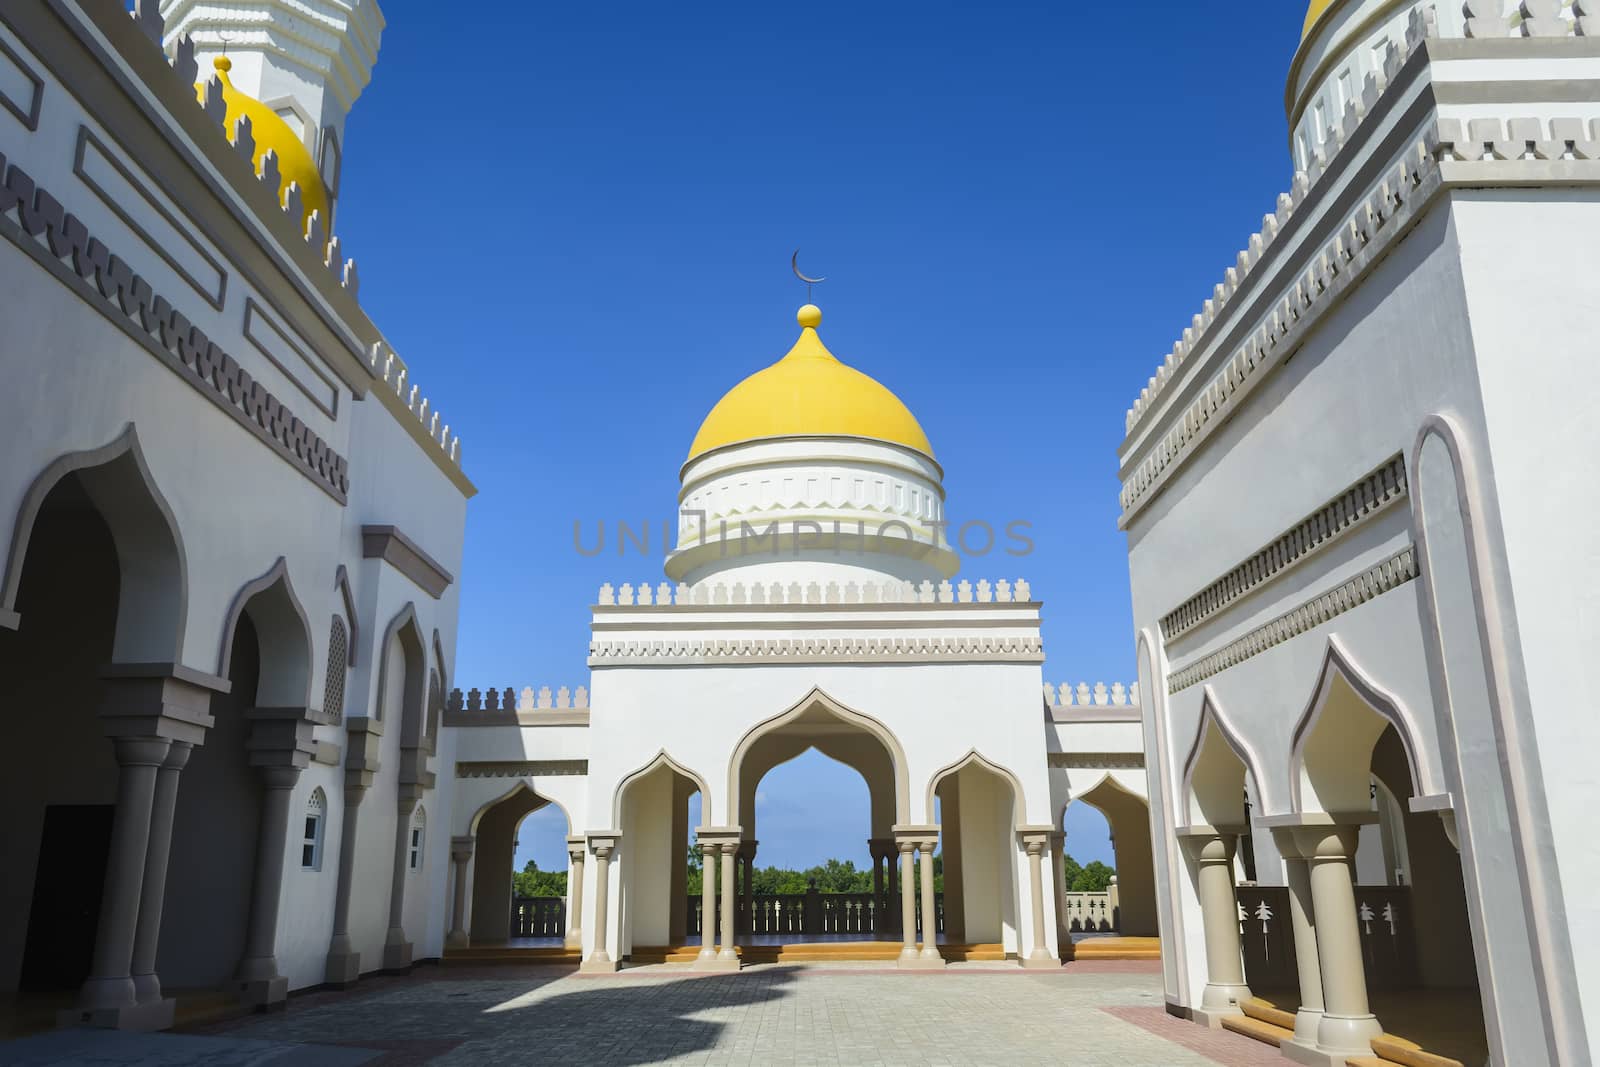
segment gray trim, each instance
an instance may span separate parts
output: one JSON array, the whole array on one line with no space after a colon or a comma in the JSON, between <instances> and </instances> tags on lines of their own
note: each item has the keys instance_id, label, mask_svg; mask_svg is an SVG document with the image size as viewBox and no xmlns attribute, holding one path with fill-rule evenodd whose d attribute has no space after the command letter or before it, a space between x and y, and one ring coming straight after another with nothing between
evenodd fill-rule
<instances>
[{"instance_id":1,"label":"gray trim","mask_svg":"<svg viewBox=\"0 0 1600 1067\"><path fill-rule=\"evenodd\" d=\"M1049 705L1047 709L1046 721L1061 725L1093 723L1115 723L1124 722L1143 723L1142 709L1136 705L1111 706L1089 705Z\"/></svg>"},{"instance_id":2,"label":"gray trim","mask_svg":"<svg viewBox=\"0 0 1600 1067\"><path fill-rule=\"evenodd\" d=\"M349 668L353 668L357 665L358 655L357 651L360 637L359 618L347 569L344 564L338 564L335 577L335 585L341 595L345 616L345 620L349 633L347 660Z\"/></svg>"},{"instance_id":3,"label":"gray trim","mask_svg":"<svg viewBox=\"0 0 1600 1067\"><path fill-rule=\"evenodd\" d=\"M1436 436L1449 452L1474 599L1479 604L1476 621L1485 673L1486 697L1491 710L1514 855L1527 907L1530 948L1541 1001L1549 1007L1542 1022L1545 1044L1553 1062L1589 1063L1588 1046L1556 856L1548 833L1549 817L1520 644L1491 460L1485 457L1483 474L1455 418L1437 412L1423 421L1411 450L1412 469L1418 471L1427 437ZM1423 593L1419 609L1432 687L1436 693L1449 693L1426 541L1425 505L1419 485L1412 507ZM1464 869L1478 866L1471 818L1464 799L1457 820ZM1437 704L1443 757L1454 763L1458 781L1461 773L1448 703ZM1480 961L1489 960L1474 926L1475 953ZM1483 922L1492 921L1476 905Z\"/></svg>"},{"instance_id":4,"label":"gray trim","mask_svg":"<svg viewBox=\"0 0 1600 1067\"><path fill-rule=\"evenodd\" d=\"M265 573L242 586L231 601L223 626L217 676L226 678L230 675L232 645L239 618L255 596L281 584L287 600L300 625L301 633L305 641L306 671L306 689L305 698L300 705L307 718L313 718L310 697L315 670L313 641L308 618L294 590L285 557L280 556ZM267 670L269 665L263 662L262 669Z\"/></svg>"},{"instance_id":5,"label":"gray trim","mask_svg":"<svg viewBox=\"0 0 1600 1067\"><path fill-rule=\"evenodd\" d=\"M169 226L187 237L186 226L169 212L166 208L140 181L120 158L85 126L80 124L74 157L73 173L156 254L214 308L220 311L225 306L228 276L227 269L191 238L189 244L218 274L219 282L215 293L191 274L170 254L162 243L153 237L121 203L91 177L85 165L87 149L92 144L116 171Z\"/></svg>"},{"instance_id":6,"label":"gray trim","mask_svg":"<svg viewBox=\"0 0 1600 1067\"><path fill-rule=\"evenodd\" d=\"M441 716L441 724L448 727L475 728L491 727L532 728L566 726L580 726L587 727L590 723L590 709L537 709L525 712L514 709L510 711L500 710L492 712L446 711Z\"/></svg>"},{"instance_id":7,"label":"gray trim","mask_svg":"<svg viewBox=\"0 0 1600 1067\"><path fill-rule=\"evenodd\" d=\"M364 559L383 559L437 601L454 580L453 576L411 539L394 525L365 525L361 527Z\"/></svg>"},{"instance_id":8,"label":"gray trim","mask_svg":"<svg viewBox=\"0 0 1600 1067\"><path fill-rule=\"evenodd\" d=\"M544 776L586 776L588 772L588 760L584 759L569 760L519 761L458 761L455 765L455 777L461 778L533 777ZM553 802L534 791L537 796L549 803Z\"/></svg>"},{"instance_id":9,"label":"gray trim","mask_svg":"<svg viewBox=\"0 0 1600 1067\"><path fill-rule=\"evenodd\" d=\"M1164 637L1171 642L1226 611L1237 602L1320 552L1406 496L1407 492L1406 473L1402 455L1396 454L1316 509L1272 541L1160 619Z\"/></svg>"},{"instance_id":10,"label":"gray trim","mask_svg":"<svg viewBox=\"0 0 1600 1067\"><path fill-rule=\"evenodd\" d=\"M1223 714L1213 690L1208 686L1204 691L1195 736L1182 767L1179 798L1184 804L1184 825L1188 825L1188 800L1193 794L1193 774L1207 735L1207 725L1214 729L1237 759L1250 783L1254 785L1264 808L1267 800L1261 784L1266 780L1261 772L1261 761L1254 750Z\"/></svg>"},{"instance_id":11,"label":"gray trim","mask_svg":"<svg viewBox=\"0 0 1600 1067\"><path fill-rule=\"evenodd\" d=\"M1069 752L1065 753L1049 753L1047 759L1048 766L1052 768L1067 769L1110 770L1119 769L1144 769L1146 764L1144 753L1114 753Z\"/></svg>"},{"instance_id":12,"label":"gray trim","mask_svg":"<svg viewBox=\"0 0 1600 1067\"><path fill-rule=\"evenodd\" d=\"M734 624L740 631L759 631L768 630L790 632L799 629L814 631L844 629L853 631L882 629L903 632L919 629L935 629L957 625L965 629L1002 629L1020 627L1038 630L1038 619L964 619L957 621L946 619L845 619L832 620L740 619ZM669 633L726 630L730 625L727 621L714 619L667 620L608 622L591 622L591 631L597 633ZM776 605L777 610L797 610L808 605ZM719 605L724 609L742 611L751 605ZM846 605L809 605L831 609ZM848 605L854 607L874 608L882 605ZM675 613L683 609L668 606L667 611ZM610 609L599 608L597 613Z\"/></svg>"},{"instance_id":13,"label":"gray trim","mask_svg":"<svg viewBox=\"0 0 1600 1067\"><path fill-rule=\"evenodd\" d=\"M1593 80L1548 79L1544 80L1454 82L1433 82L1432 90L1437 103L1451 105L1554 103L1593 102L1600 98Z\"/></svg>"},{"instance_id":14,"label":"gray trim","mask_svg":"<svg viewBox=\"0 0 1600 1067\"><path fill-rule=\"evenodd\" d=\"M292 328L280 324L270 317L253 297L247 295L242 330L244 337L299 389L311 402L331 418L337 420L338 412L339 388L336 383L327 379L317 368L320 358L309 355L296 343L296 336ZM296 373L284 364L251 328L258 320L279 337L289 350L303 362L314 377L332 393L334 403L328 404L304 384Z\"/></svg>"},{"instance_id":15,"label":"gray trim","mask_svg":"<svg viewBox=\"0 0 1600 1067\"><path fill-rule=\"evenodd\" d=\"M18 223L0 213L0 232L183 380L264 443L269 449L343 506L348 485L348 461L302 423L267 390L252 379L247 392L244 386L244 371L141 278L84 231L75 235L82 238L83 252L66 247L62 255L71 255L75 265L70 267L48 247L28 235ZM188 363L142 328L146 316L157 335L168 332L174 349L192 349ZM33 213L34 204L60 206L45 189L36 187L30 204L18 204L16 211ZM284 440L292 435L303 452L321 445L321 472ZM48 222L41 225L53 241L68 245L73 235ZM204 338L204 363L213 363L204 376L195 368L201 361L193 358ZM8 187L16 174L32 183L14 163L5 171ZM76 228L79 220L62 210L59 227L68 231L68 218ZM276 405L275 433L268 432L270 405ZM105 271L92 259L96 251L107 256ZM155 313L160 309L168 310L167 331ZM128 271L119 281L111 264ZM297 424L306 435L303 441L293 431ZM259 418L244 409L250 403ZM188 326L191 333L184 337L181 327Z\"/></svg>"},{"instance_id":16,"label":"gray trim","mask_svg":"<svg viewBox=\"0 0 1600 1067\"><path fill-rule=\"evenodd\" d=\"M651 666L728 666L831 662L896 664L990 662L1043 663L1045 656L1039 637L974 638L966 635L919 639L864 638L728 640L593 642L587 664L592 668Z\"/></svg>"},{"instance_id":17,"label":"gray trim","mask_svg":"<svg viewBox=\"0 0 1600 1067\"><path fill-rule=\"evenodd\" d=\"M1405 548L1331 589L1308 600L1169 675L1168 684L1170 692L1178 692L1330 621L1338 616L1417 578L1415 546L1408 544Z\"/></svg>"},{"instance_id":18,"label":"gray trim","mask_svg":"<svg viewBox=\"0 0 1600 1067\"><path fill-rule=\"evenodd\" d=\"M1600 56L1600 39L1574 36L1568 37L1446 38L1428 38L1425 43L1430 60L1454 60L1484 58L1579 58Z\"/></svg>"},{"instance_id":19,"label":"gray trim","mask_svg":"<svg viewBox=\"0 0 1600 1067\"><path fill-rule=\"evenodd\" d=\"M0 55L8 59L15 65L25 78L33 83L33 90L27 107L25 108L4 93L0 93L0 104L14 115L30 132L37 131L44 90L44 84L42 80L19 54L4 41L0 39Z\"/></svg>"},{"instance_id":20,"label":"gray trim","mask_svg":"<svg viewBox=\"0 0 1600 1067\"><path fill-rule=\"evenodd\" d=\"M34 525L44 501L63 477L102 466L125 455L129 456L152 503L164 520L175 550L179 588L174 655L181 655L181 642L186 630L189 597L187 557L177 518L157 486L142 450L135 423L129 422L123 432L111 442L98 448L64 455L51 462L30 484L17 511L0 591L0 624L14 630L20 628L21 616L14 609Z\"/></svg>"},{"instance_id":21,"label":"gray trim","mask_svg":"<svg viewBox=\"0 0 1600 1067\"><path fill-rule=\"evenodd\" d=\"M214 675L176 663L157 662L135 663L124 662L105 665L98 672L99 677L108 679L171 678L217 693L226 694L231 692L232 682L225 677Z\"/></svg>"}]
</instances>

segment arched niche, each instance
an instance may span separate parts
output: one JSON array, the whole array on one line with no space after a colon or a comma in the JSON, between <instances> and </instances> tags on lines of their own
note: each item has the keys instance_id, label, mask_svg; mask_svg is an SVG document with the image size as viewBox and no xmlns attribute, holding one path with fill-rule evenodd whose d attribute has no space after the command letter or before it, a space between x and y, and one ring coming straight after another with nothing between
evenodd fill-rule
<instances>
[{"instance_id":1,"label":"arched niche","mask_svg":"<svg viewBox=\"0 0 1600 1067\"><path fill-rule=\"evenodd\" d=\"M248 616L256 644L260 669L255 693L236 694L252 701L254 707L307 708L310 700L312 675L312 641L309 623L293 587L285 559L281 557L265 573L242 587L234 596L224 622L219 653L217 675L229 677L241 618Z\"/></svg>"}]
</instances>

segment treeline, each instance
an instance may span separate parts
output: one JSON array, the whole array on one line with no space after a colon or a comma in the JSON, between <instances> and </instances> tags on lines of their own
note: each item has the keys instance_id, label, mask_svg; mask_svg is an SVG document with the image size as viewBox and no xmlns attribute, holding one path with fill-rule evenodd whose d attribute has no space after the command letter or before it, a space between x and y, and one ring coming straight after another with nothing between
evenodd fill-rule
<instances>
[{"instance_id":1,"label":"treeline","mask_svg":"<svg viewBox=\"0 0 1600 1067\"><path fill-rule=\"evenodd\" d=\"M755 868L752 874L756 895L798 894L806 892L814 884L818 891L828 893L869 893L873 891L872 871L856 869L853 861L830 859L823 864L802 870L773 867ZM514 874L514 893L524 897L565 897L567 889L566 871L542 871L531 858L522 870ZM1063 859L1064 884L1070 892L1100 892L1106 889L1115 873L1114 869L1097 860L1082 866L1068 854ZM703 888L701 859L697 845L688 851L685 893L699 895ZM939 893L944 891L943 855L933 856L934 890ZM916 875L920 879L920 862Z\"/></svg>"}]
</instances>

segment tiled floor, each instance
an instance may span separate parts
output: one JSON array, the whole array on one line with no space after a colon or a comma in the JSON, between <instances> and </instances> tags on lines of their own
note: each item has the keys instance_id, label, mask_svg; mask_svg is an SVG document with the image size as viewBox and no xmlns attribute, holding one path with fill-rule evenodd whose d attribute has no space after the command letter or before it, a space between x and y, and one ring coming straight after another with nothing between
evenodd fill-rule
<instances>
[{"instance_id":1,"label":"tiled floor","mask_svg":"<svg viewBox=\"0 0 1600 1067\"><path fill-rule=\"evenodd\" d=\"M156 1035L129 1042L122 1054L105 1035L95 1035L94 1062L109 1064L365 1064L388 1067L422 1063L471 1065L543 1063L624 1064L1063 1064L1078 1067L1239 1067L1281 1062L1272 1049L1171 1018L1163 1010L1158 965L1076 963L1047 974L996 965L955 965L941 972L908 972L869 963L850 967L756 966L735 975L697 976L669 965L603 976L580 976L568 968L428 968L410 978L370 980L351 992L294 997L285 1012L211 1027L205 1035ZM61 1034L0 1046L0 1062L34 1065L83 1062L89 1050L75 1052Z\"/></svg>"}]
</instances>

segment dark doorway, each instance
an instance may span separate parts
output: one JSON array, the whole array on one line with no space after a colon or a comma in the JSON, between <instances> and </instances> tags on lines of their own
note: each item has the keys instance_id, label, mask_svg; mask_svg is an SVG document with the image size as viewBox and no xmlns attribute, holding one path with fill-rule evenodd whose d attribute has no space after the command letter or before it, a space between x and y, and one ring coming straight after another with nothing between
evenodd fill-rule
<instances>
[{"instance_id":1,"label":"dark doorway","mask_svg":"<svg viewBox=\"0 0 1600 1067\"><path fill-rule=\"evenodd\" d=\"M106 870L115 805L48 805L45 810L20 981L21 991L45 992L75 989L81 985L90 971Z\"/></svg>"}]
</instances>

